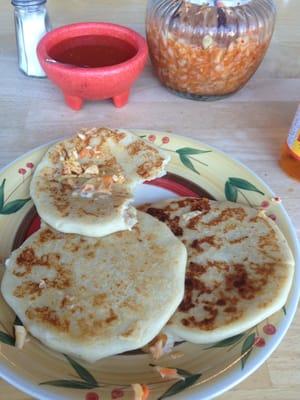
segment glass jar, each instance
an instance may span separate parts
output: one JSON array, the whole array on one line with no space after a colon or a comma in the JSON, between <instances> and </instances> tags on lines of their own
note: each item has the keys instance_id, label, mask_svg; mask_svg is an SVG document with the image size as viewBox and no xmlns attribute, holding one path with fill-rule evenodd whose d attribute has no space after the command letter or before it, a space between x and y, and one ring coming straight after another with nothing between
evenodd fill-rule
<instances>
[{"instance_id":1,"label":"glass jar","mask_svg":"<svg viewBox=\"0 0 300 400\"><path fill-rule=\"evenodd\" d=\"M221 1L213 0L148 0L146 23L147 38L151 59L157 74L163 84L182 96L199 100L207 100L221 98L235 92L245 85L258 68L265 54L270 42L274 28L276 12L273 0L225 0Z\"/></svg>"}]
</instances>

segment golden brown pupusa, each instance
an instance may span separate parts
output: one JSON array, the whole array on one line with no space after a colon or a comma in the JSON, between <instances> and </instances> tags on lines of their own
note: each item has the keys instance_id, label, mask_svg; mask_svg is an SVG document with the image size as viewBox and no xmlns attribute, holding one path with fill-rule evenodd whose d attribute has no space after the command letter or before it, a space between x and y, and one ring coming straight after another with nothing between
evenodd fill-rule
<instances>
[{"instance_id":1,"label":"golden brown pupusa","mask_svg":"<svg viewBox=\"0 0 300 400\"><path fill-rule=\"evenodd\" d=\"M281 308L285 304L291 285L294 268L294 260L286 240L276 224L261 211L239 204L222 201L215 201L204 198L181 198L140 207L145 211L168 225L173 232L187 247L188 260L185 283L185 293L183 301L165 329L189 341L197 343L211 343L233 336L250 328Z\"/></svg>"},{"instance_id":2,"label":"golden brown pupusa","mask_svg":"<svg viewBox=\"0 0 300 400\"><path fill-rule=\"evenodd\" d=\"M138 211L139 222L130 230L119 232L100 238L95 238L58 232L47 226L43 226L18 249L14 251L8 261L2 282L1 290L6 301L14 310L30 333L51 348L92 361L114 354L139 348L152 340L172 315L183 298L186 261L186 250L182 243L175 237L168 227L149 215Z\"/></svg>"}]
</instances>

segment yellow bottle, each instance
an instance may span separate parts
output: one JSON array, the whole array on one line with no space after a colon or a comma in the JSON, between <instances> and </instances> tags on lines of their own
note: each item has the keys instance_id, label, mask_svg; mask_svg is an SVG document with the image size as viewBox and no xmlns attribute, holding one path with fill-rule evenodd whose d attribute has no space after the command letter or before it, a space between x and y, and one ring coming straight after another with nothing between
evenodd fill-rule
<instances>
[{"instance_id":1,"label":"yellow bottle","mask_svg":"<svg viewBox=\"0 0 300 400\"><path fill-rule=\"evenodd\" d=\"M300 181L300 104L295 116L292 126L288 135L286 143L283 145L280 158L279 163L282 169L291 177Z\"/></svg>"}]
</instances>

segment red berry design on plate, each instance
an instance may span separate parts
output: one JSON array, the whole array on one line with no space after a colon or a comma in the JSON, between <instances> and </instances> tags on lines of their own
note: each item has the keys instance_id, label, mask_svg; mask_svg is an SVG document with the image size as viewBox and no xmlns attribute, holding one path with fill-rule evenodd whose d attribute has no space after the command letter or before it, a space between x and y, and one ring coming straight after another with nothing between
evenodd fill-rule
<instances>
[{"instance_id":1,"label":"red berry design on plate","mask_svg":"<svg viewBox=\"0 0 300 400\"><path fill-rule=\"evenodd\" d=\"M268 201L264 201L261 203L261 207L264 208L268 208L270 204Z\"/></svg>"},{"instance_id":2,"label":"red berry design on plate","mask_svg":"<svg viewBox=\"0 0 300 400\"><path fill-rule=\"evenodd\" d=\"M119 399L123 397L124 397L124 391L121 389L113 389L111 393L111 398L114 399Z\"/></svg>"},{"instance_id":3,"label":"red berry design on plate","mask_svg":"<svg viewBox=\"0 0 300 400\"><path fill-rule=\"evenodd\" d=\"M271 214L267 216L274 221L276 221L277 218L275 214Z\"/></svg>"},{"instance_id":4,"label":"red berry design on plate","mask_svg":"<svg viewBox=\"0 0 300 400\"><path fill-rule=\"evenodd\" d=\"M254 344L256 345L254 346L260 347L264 347L266 343L264 338L260 337L256 337L255 340Z\"/></svg>"},{"instance_id":5,"label":"red berry design on plate","mask_svg":"<svg viewBox=\"0 0 300 400\"><path fill-rule=\"evenodd\" d=\"M162 138L162 143L166 144L169 143L170 140L169 137L165 136Z\"/></svg>"},{"instance_id":6,"label":"red berry design on plate","mask_svg":"<svg viewBox=\"0 0 300 400\"><path fill-rule=\"evenodd\" d=\"M154 142L156 140L156 136L154 135L149 135L148 138L149 141Z\"/></svg>"},{"instance_id":7,"label":"red berry design on plate","mask_svg":"<svg viewBox=\"0 0 300 400\"><path fill-rule=\"evenodd\" d=\"M94 392L88 392L85 397L85 400L100 400L100 398L98 394Z\"/></svg>"},{"instance_id":8,"label":"red berry design on plate","mask_svg":"<svg viewBox=\"0 0 300 400\"><path fill-rule=\"evenodd\" d=\"M26 165L27 168L32 169L34 168L34 164L32 162L28 162Z\"/></svg>"},{"instance_id":9,"label":"red berry design on plate","mask_svg":"<svg viewBox=\"0 0 300 400\"><path fill-rule=\"evenodd\" d=\"M25 168L19 168L18 173L21 175L25 175L27 171L26 170Z\"/></svg>"},{"instance_id":10,"label":"red berry design on plate","mask_svg":"<svg viewBox=\"0 0 300 400\"><path fill-rule=\"evenodd\" d=\"M264 333L268 335L274 335L276 332L276 327L272 324L268 324L264 326L263 329Z\"/></svg>"}]
</instances>

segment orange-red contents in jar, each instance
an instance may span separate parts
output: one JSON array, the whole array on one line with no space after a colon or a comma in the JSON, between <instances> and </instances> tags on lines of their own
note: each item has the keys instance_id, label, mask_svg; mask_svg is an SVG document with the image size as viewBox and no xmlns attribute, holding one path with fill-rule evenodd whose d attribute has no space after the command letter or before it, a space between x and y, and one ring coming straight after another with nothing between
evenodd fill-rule
<instances>
[{"instance_id":1,"label":"orange-red contents in jar","mask_svg":"<svg viewBox=\"0 0 300 400\"><path fill-rule=\"evenodd\" d=\"M264 42L260 42L258 33L250 33L232 40L228 47L217 44L210 35L204 36L198 45L187 43L179 37L169 34L166 36L156 28L154 24L149 26L147 34L151 57L157 73L162 82L170 88L179 92L187 93L196 95L219 96L229 94L235 92L245 84L255 72L261 61L269 45L270 37Z\"/></svg>"}]
</instances>

